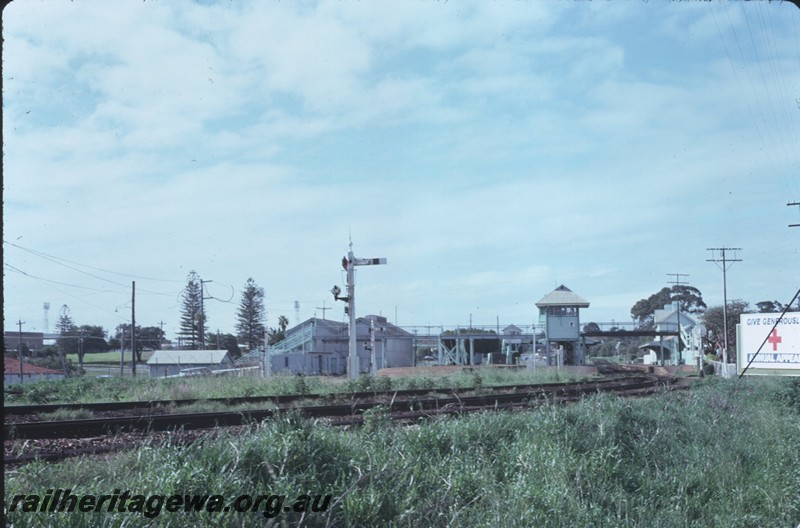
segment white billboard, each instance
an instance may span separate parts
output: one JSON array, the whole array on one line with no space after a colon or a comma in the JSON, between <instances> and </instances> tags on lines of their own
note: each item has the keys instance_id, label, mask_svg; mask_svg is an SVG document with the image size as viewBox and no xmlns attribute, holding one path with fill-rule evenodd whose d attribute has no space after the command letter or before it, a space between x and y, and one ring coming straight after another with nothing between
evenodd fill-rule
<instances>
[{"instance_id":1,"label":"white billboard","mask_svg":"<svg viewBox=\"0 0 800 528\"><path fill-rule=\"evenodd\" d=\"M737 330L737 358L738 370L740 374L755 356L754 360L748 369L746 374L800 376L800 312L788 312L782 316L778 313L742 314Z\"/></svg>"}]
</instances>

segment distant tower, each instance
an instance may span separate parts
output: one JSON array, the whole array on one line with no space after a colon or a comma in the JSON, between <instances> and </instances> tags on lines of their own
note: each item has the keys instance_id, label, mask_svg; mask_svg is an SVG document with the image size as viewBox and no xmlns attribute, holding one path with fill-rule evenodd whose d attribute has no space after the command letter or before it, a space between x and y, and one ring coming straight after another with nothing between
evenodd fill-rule
<instances>
[{"instance_id":1,"label":"distant tower","mask_svg":"<svg viewBox=\"0 0 800 528\"><path fill-rule=\"evenodd\" d=\"M300 306L299 301L294 301L295 315L296 319L295 324L298 325L300 324Z\"/></svg>"},{"instance_id":2,"label":"distant tower","mask_svg":"<svg viewBox=\"0 0 800 528\"><path fill-rule=\"evenodd\" d=\"M584 353L581 342L580 329L579 308L589 308L589 303L574 293L562 284L535 304L539 310L539 323L545 325L546 341L548 364L557 363L558 359L552 357L552 344L563 350L563 365L584 365Z\"/></svg>"},{"instance_id":3,"label":"distant tower","mask_svg":"<svg viewBox=\"0 0 800 528\"><path fill-rule=\"evenodd\" d=\"M46 301L43 305L44 316L43 321L43 333L49 333L49 315L50 303Z\"/></svg>"}]
</instances>

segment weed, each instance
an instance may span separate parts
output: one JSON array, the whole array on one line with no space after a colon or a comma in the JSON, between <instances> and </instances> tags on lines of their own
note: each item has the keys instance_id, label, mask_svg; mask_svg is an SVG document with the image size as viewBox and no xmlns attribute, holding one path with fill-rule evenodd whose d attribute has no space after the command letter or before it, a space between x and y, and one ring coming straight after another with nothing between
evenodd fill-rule
<instances>
[{"instance_id":1,"label":"weed","mask_svg":"<svg viewBox=\"0 0 800 528\"><path fill-rule=\"evenodd\" d=\"M666 393L636 400L600 394L569 406L545 405L520 413L490 412L426 422L410 428L389 425L385 407L366 412L364 428L328 428L290 412L246 434L208 438L185 447L152 443L93 465L75 460L55 465L31 464L5 476L5 504L16 494L69 487L76 493L97 493L134 487L136 493L217 493L233 498L243 493L332 494L331 511L303 517L287 511L278 521L281 525L334 526L543 526L768 527L796 526L800 520L800 453L797 449L800 422L792 408L794 384L767 380L748 380L736 390L735 382L725 380L696 385L691 392ZM62 515L56 523L67 526L150 526L153 521L133 513L102 512ZM251 526L252 519L238 514L218 517L161 513L157 526L212 525ZM9 524L22 527L54 524L45 514L6 511Z\"/></svg>"}]
</instances>

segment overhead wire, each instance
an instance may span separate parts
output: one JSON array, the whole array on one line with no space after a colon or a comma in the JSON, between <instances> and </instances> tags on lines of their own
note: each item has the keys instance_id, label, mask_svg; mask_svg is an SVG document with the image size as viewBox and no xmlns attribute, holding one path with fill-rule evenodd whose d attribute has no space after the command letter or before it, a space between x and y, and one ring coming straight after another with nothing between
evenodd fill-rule
<instances>
[{"instance_id":1,"label":"overhead wire","mask_svg":"<svg viewBox=\"0 0 800 528\"><path fill-rule=\"evenodd\" d=\"M82 270L63 262L69 262L76 265L98 270L109 273L113 273L123 275L118 273L74 262L58 257L20 246L16 244L3 240L3 242L26 252L53 263L100 280L106 282L129 289L130 285L117 282ZM156 295L164 295L171 296L172 292L167 293L163 292L159 292L140 287L139 292ZM143 279L147 281L152 279Z\"/></svg>"},{"instance_id":2,"label":"overhead wire","mask_svg":"<svg viewBox=\"0 0 800 528\"><path fill-rule=\"evenodd\" d=\"M37 280L60 285L103 293L125 293L125 290L111 290L101 289L84 286L44 278L26 272L8 263L4 262L4 266L10 270L31 278Z\"/></svg>"},{"instance_id":3,"label":"overhead wire","mask_svg":"<svg viewBox=\"0 0 800 528\"><path fill-rule=\"evenodd\" d=\"M750 101L758 101L756 89L752 78L747 74L747 70L743 67L743 75L749 86L750 90L749 95L746 91L739 75L737 67L726 46L725 47L727 56L732 70L736 79L744 100L745 104L748 108L754 126L762 144L765 145L765 150L768 154L773 173L779 173L779 165L778 161L779 157L776 148L775 143L767 139L769 127L765 127L766 119L761 105L755 104L756 109L762 119L756 119ZM742 67L748 63L746 58L736 31L736 28L727 5L722 6L728 21L730 30L740 58ZM720 29L720 37L724 44L724 37ZM745 22L747 19L746 14L744 16Z\"/></svg>"},{"instance_id":4,"label":"overhead wire","mask_svg":"<svg viewBox=\"0 0 800 528\"><path fill-rule=\"evenodd\" d=\"M3 239L3 243L7 244L22 250L38 256L45 257L62 261L79 266L111 274L123 276L138 279L160 282L183 283L181 280L169 279L162 279L142 276L118 272L84 264L73 261L21 246Z\"/></svg>"},{"instance_id":5,"label":"overhead wire","mask_svg":"<svg viewBox=\"0 0 800 528\"><path fill-rule=\"evenodd\" d=\"M778 63L779 59L779 51L775 41L774 25L772 23L772 18L764 15L764 6L760 4L753 8L757 10L759 23L763 36L764 43L767 49L768 64L771 70L771 79L768 81L761 67L762 62L759 58L756 44L750 29L749 20L747 23L763 82L768 90L774 85L777 93L774 97L769 93L769 102L775 124L775 130L786 130L787 134L781 133L777 134L784 151L789 155L788 161L794 165L796 171L798 167L798 148L792 149L790 145L800 145L797 135L795 124L797 120L792 120L788 108L789 98L784 87L784 77ZM789 174L790 187L795 183Z\"/></svg>"},{"instance_id":6,"label":"overhead wire","mask_svg":"<svg viewBox=\"0 0 800 528\"><path fill-rule=\"evenodd\" d=\"M114 312L112 312L104 308L75 295L55 286L51 283L56 281L50 281L46 279L41 279L26 273L19 270L22 274L35 279L44 281L47 286L67 296L87 305L106 313L112 315L117 318L126 321L127 319Z\"/></svg>"},{"instance_id":7,"label":"overhead wire","mask_svg":"<svg viewBox=\"0 0 800 528\"><path fill-rule=\"evenodd\" d=\"M756 92L753 80L749 78L756 102L763 101L764 97L757 97L766 93L766 105L758 104L767 134L759 133L768 145L775 158L774 171L786 185L787 191L798 193L798 183L796 178L792 178L791 172L796 172L800 163L798 156L798 149L787 145L787 137L795 136L793 122L785 106L789 101L783 89L783 76L776 65L778 50L774 43L774 30L771 35L764 17L763 6L746 6L740 3L742 15L763 87L762 92ZM757 9L765 52L759 54L759 45L756 40L746 9ZM747 62L727 6L725 8L733 34L744 66ZM772 79L768 79L764 69L763 60L765 55L772 70ZM780 169L787 162L794 167L794 171L790 168L788 173ZM781 157L780 153L784 155L784 164L780 163ZM772 19L769 17L771 29ZM794 145L800 144L795 140ZM764 109L765 105L769 114Z\"/></svg>"}]
</instances>

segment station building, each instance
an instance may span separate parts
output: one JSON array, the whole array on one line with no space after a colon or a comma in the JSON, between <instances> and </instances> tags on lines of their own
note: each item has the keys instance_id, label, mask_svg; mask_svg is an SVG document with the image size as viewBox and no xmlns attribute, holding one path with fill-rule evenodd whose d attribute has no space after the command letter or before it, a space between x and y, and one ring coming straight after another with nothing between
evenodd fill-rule
<instances>
[{"instance_id":1,"label":"station building","mask_svg":"<svg viewBox=\"0 0 800 528\"><path fill-rule=\"evenodd\" d=\"M278 373L339 375L346 373L349 350L349 332L347 323L321 319L315 317L287 330L285 339L269 348L271 372ZM413 335L388 321L385 317L374 315L357 318L356 323L357 346L360 372L369 372L373 355L372 348L374 343L376 369L414 366ZM259 352L244 357L236 363L241 364L258 357Z\"/></svg>"}]
</instances>

